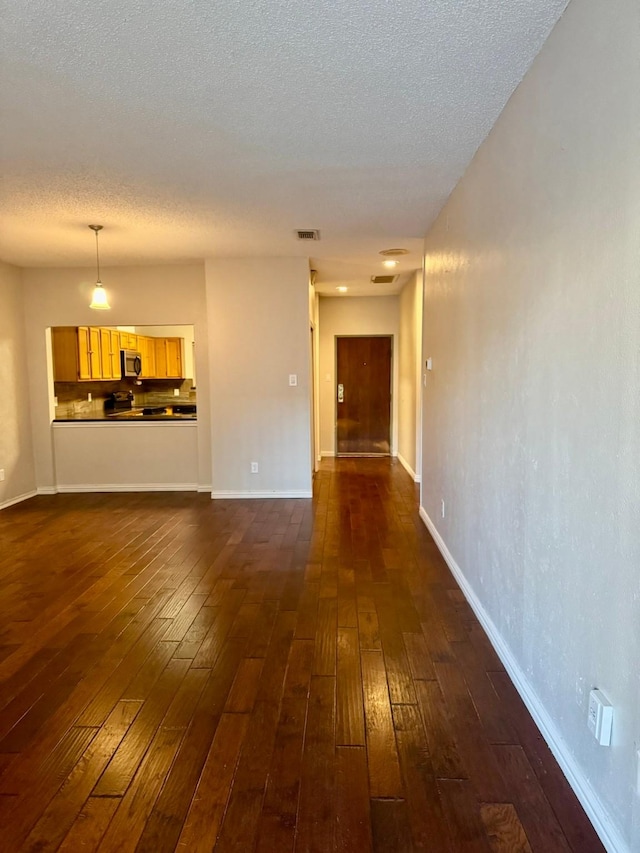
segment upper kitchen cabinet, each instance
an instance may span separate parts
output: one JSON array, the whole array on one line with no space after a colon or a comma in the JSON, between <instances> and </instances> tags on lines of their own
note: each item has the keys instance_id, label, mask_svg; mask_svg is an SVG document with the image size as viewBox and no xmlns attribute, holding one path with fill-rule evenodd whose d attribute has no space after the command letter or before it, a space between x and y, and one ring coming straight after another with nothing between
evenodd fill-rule
<instances>
[{"instance_id":1,"label":"upper kitchen cabinet","mask_svg":"<svg viewBox=\"0 0 640 853\"><path fill-rule=\"evenodd\" d=\"M76 327L52 327L52 345L55 382L71 382L104 380L119 381L122 377L121 350L131 350L140 354L142 367L140 379L183 379L185 375L185 343L183 337L165 336L161 337L127 332L111 327L80 326Z\"/></svg>"},{"instance_id":2,"label":"upper kitchen cabinet","mask_svg":"<svg viewBox=\"0 0 640 853\"><path fill-rule=\"evenodd\" d=\"M137 335L138 346L138 350L141 356L142 368L141 378L154 378L157 376L156 371L156 356L155 343L156 339L149 336Z\"/></svg>"},{"instance_id":3,"label":"upper kitchen cabinet","mask_svg":"<svg viewBox=\"0 0 640 853\"><path fill-rule=\"evenodd\" d=\"M184 378L182 351L182 346L183 338L175 338L155 338L155 345L156 365L155 363L156 378Z\"/></svg>"},{"instance_id":4,"label":"upper kitchen cabinet","mask_svg":"<svg viewBox=\"0 0 640 853\"><path fill-rule=\"evenodd\" d=\"M75 382L79 380L89 380L102 379L102 370L100 350L100 329L93 327L53 327L52 332L52 340L54 371L54 377L56 381Z\"/></svg>"},{"instance_id":5,"label":"upper kitchen cabinet","mask_svg":"<svg viewBox=\"0 0 640 853\"><path fill-rule=\"evenodd\" d=\"M101 378L106 379L121 379L120 347L120 335L118 331L107 328L100 328L100 348Z\"/></svg>"},{"instance_id":6,"label":"upper kitchen cabinet","mask_svg":"<svg viewBox=\"0 0 640 853\"><path fill-rule=\"evenodd\" d=\"M138 336L133 333L119 331L120 341L120 348L125 350L138 351L139 347L138 344Z\"/></svg>"}]
</instances>

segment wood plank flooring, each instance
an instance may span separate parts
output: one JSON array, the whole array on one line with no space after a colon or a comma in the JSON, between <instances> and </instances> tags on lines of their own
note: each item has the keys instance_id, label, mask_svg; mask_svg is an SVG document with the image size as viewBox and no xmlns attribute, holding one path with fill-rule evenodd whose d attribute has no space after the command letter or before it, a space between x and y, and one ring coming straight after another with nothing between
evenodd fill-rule
<instances>
[{"instance_id":1,"label":"wood plank flooring","mask_svg":"<svg viewBox=\"0 0 640 853\"><path fill-rule=\"evenodd\" d=\"M603 849L418 516L416 488L401 466L388 459L338 459L325 462L315 481L314 500L213 501L205 494L64 495L35 498L0 512L0 851L29 851L270 852L386 851L584 853Z\"/></svg>"}]
</instances>

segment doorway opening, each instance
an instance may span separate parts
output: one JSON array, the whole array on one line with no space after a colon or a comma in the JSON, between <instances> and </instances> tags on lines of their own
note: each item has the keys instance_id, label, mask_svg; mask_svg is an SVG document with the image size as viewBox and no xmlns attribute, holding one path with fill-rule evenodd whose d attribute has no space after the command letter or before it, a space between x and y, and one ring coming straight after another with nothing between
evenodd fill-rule
<instances>
[{"instance_id":1,"label":"doorway opening","mask_svg":"<svg viewBox=\"0 0 640 853\"><path fill-rule=\"evenodd\" d=\"M392 336L336 336L336 455L390 456L391 415L391 382Z\"/></svg>"}]
</instances>

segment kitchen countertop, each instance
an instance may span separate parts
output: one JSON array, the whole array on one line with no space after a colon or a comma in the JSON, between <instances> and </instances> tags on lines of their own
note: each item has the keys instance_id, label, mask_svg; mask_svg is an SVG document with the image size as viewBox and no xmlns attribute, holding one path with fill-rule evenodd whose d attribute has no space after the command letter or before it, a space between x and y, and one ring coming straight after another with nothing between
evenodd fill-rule
<instances>
[{"instance_id":1,"label":"kitchen countertop","mask_svg":"<svg viewBox=\"0 0 640 853\"><path fill-rule=\"evenodd\" d=\"M145 423L151 421L194 421L198 419L196 413L189 414L173 413L171 406L167 406L165 414L143 414L142 409L134 409L121 412L88 412L69 415L54 418L54 423L102 422L117 423Z\"/></svg>"}]
</instances>

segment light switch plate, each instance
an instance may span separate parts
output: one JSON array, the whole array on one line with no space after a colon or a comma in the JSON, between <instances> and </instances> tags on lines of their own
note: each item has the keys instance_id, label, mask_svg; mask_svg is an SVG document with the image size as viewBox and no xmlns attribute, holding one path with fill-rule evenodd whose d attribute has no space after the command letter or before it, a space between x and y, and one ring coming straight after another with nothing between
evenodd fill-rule
<instances>
[{"instance_id":1,"label":"light switch plate","mask_svg":"<svg viewBox=\"0 0 640 853\"><path fill-rule=\"evenodd\" d=\"M611 742L611 738L613 717L613 707L601 691L595 688L590 691L589 697L588 720L588 727L600 745L609 746Z\"/></svg>"}]
</instances>

